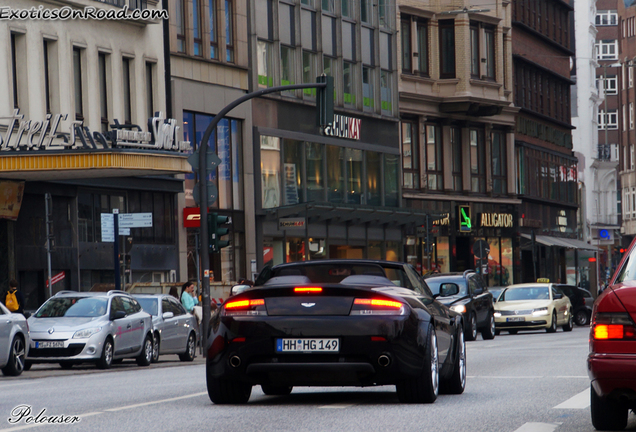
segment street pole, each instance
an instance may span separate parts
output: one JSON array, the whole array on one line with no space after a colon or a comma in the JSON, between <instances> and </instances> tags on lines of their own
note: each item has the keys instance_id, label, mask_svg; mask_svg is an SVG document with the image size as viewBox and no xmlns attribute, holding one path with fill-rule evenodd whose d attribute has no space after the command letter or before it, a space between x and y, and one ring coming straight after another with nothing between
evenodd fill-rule
<instances>
[{"instance_id":1,"label":"street pole","mask_svg":"<svg viewBox=\"0 0 636 432\"><path fill-rule=\"evenodd\" d=\"M113 209L114 233L113 254L114 252L114 272L115 290L121 290L121 270L119 256L119 209Z\"/></svg>"},{"instance_id":2,"label":"street pole","mask_svg":"<svg viewBox=\"0 0 636 432\"><path fill-rule=\"evenodd\" d=\"M266 94L291 90L310 88L326 88L328 83L313 83L309 84L303 84L273 87L256 91L246 94L232 102L222 109L212 120L206 129L199 145L199 178L200 220L200 226L201 240L200 244L201 272L203 274L202 287L203 316L201 330L201 336L203 352L203 357L207 357L208 339L208 330L211 310L210 305L210 289L209 272L210 263L209 250L209 236L207 222L208 215L207 164L208 143L212 133L216 128L219 122L233 109L244 102L249 100Z\"/></svg>"},{"instance_id":3,"label":"street pole","mask_svg":"<svg viewBox=\"0 0 636 432\"><path fill-rule=\"evenodd\" d=\"M47 262L48 285L49 297L52 297L52 284L51 280L52 276L51 261L51 232L50 227L51 223L52 203L52 197L50 193L45 193L45 199L46 231L46 240Z\"/></svg>"}]
</instances>

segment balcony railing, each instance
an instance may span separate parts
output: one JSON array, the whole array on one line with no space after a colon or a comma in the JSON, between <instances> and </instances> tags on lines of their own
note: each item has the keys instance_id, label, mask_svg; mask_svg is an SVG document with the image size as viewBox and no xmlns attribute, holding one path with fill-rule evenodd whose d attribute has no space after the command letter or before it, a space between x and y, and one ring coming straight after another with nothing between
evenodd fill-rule
<instances>
[{"instance_id":1,"label":"balcony railing","mask_svg":"<svg viewBox=\"0 0 636 432\"><path fill-rule=\"evenodd\" d=\"M596 159L600 161L614 162L618 162L618 155L616 149L616 144L599 144L598 146Z\"/></svg>"}]
</instances>

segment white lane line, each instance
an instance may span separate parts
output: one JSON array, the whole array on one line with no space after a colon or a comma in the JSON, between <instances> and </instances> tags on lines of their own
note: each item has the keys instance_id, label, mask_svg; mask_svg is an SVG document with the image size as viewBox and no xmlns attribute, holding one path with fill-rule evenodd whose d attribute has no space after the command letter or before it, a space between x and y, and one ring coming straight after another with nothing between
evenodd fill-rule
<instances>
[{"instance_id":1,"label":"white lane line","mask_svg":"<svg viewBox=\"0 0 636 432\"><path fill-rule=\"evenodd\" d=\"M197 393L173 398L165 399L138 404L130 405L116 408L106 409L102 411L85 413L84 414L72 415L80 418L80 425L81 423L81 419L102 414L106 411L113 412L145 406L190 398L206 395L208 392L200 392L202 393ZM47 423L39 423L35 424L21 425L4 429L0 429L0 432L10 432L23 430L41 426L47 426L51 424ZM55 414L51 414L53 417Z\"/></svg>"},{"instance_id":2,"label":"white lane line","mask_svg":"<svg viewBox=\"0 0 636 432\"><path fill-rule=\"evenodd\" d=\"M586 376L557 376L554 378L561 379L589 379L589 376L585 375Z\"/></svg>"},{"instance_id":3,"label":"white lane line","mask_svg":"<svg viewBox=\"0 0 636 432\"><path fill-rule=\"evenodd\" d=\"M526 423L519 428L513 432L553 432L559 427L561 423L544 423L530 422Z\"/></svg>"},{"instance_id":4,"label":"white lane line","mask_svg":"<svg viewBox=\"0 0 636 432\"><path fill-rule=\"evenodd\" d=\"M335 404L323 406L320 406L319 409L343 409L348 408L352 406L359 405L356 403L352 403L354 404Z\"/></svg>"},{"instance_id":5,"label":"white lane line","mask_svg":"<svg viewBox=\"0 0 636 432\"><path fill-rule=\"evenodd\" d=\"M540 379L545 378L542 376L467 376L467 378L471 378L490 379Z\"/></svg>"},{"instance_id":6,"label":"white lane line","mask_svg":"<svg viewBox=\"0 0 636 432\"><path fill-rule=\"evenodd\" d=\"M560 404L552 408L554 409L587 409L590 405L590 389L588 388L583 391Z\"/></svg>"}]
</instances>

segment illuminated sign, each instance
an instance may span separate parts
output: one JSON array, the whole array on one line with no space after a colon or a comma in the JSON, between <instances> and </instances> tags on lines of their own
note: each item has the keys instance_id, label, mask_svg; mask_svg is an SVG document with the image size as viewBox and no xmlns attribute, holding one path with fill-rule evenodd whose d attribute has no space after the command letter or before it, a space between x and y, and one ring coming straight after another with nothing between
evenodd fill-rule
<instances>
[{"instance_id":1,"label":"illuminated sign","mask_svg":"<svg viewBox=\"0 0 636 432\"><path fill-rule=\"evenodd\" d=\"M435 225L444 226L448 226L450 223L450 215L447 213L445 213L443 218L434 220L432 223L435 227Z\"/></svg>"},{"instance_id":2,"label":"illuminated sign","mask_svg":"<svg viewBox=\"0 0 636 432\"><path fill-rule=\"evenodd\" d=\"M505 213L482 213L481 216L480 223L481 227L495 227L512 228L514 224L513 215Z\"/></svg>"},{"instance_id":3,"label":"illuminated sign","mask_svg":"<svg viewBox=\"0 0 636 432\"><path fill-rule=\"evenodd\" d=\"M360 140L361 119L335 114L332 124L324 127L324 134L328 136L344 138L355 140Z\"/></svg>"},{"instance_id":4,"label":"illuminated sign","mask_svg":"<svg viewBox=\"0 0 636 432\"><path fill-rule=\"evenodd\" d=\"M470 206L458 206L459 214L458 218L460 222L460 232L469 232L472 230L471 211Z\"/></svg>"},{"instance_id":5,"label":"illuminated sign","mask_svg":"<svg viewBox=\"0 0 636 432\"><path fill-rule=\"evenodd\" d=\"M279 221L279 229L293 228L297 228L304 229L306 223L305 218L280 218Z\"/></svg>"}]
</instances>

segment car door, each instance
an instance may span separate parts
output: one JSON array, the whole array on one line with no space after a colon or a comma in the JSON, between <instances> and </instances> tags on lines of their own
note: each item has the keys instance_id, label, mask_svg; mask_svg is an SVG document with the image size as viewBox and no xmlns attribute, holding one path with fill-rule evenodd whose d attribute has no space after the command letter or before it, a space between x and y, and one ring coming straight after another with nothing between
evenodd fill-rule
<instances>
[{"instance_id":1,"label":"car door","mask_svg":"<svg viewBox=\"0 0 636 432\"><path fill-rule=\"evenodd\" d=\"M121 297L129 320L127 324L127 329L129 329L130 337L130 343L131 351L137 351L141 349L145 336L145 323L144 318L148 316L143 311L143 309L139 303L133 298Z\"/></svg>"},{"instance_id":2,"label":"car door","mask_svg":"<svg viewBox=\"0 0 636 432\"><path fill-rule=\"evenodd\" d=\"M185 351L189 334L190 327L187 325L191 315L187 313L183 306L175 300L169 299L171 306L171 310L174 312L175 318L178 322L178 325L176 327L175 342L175 346L176 352L181 352Z\"/></svg>"},{"instance_id":3,"label":"car door","mask_svg":"<svg viewBox=\"0 0 636 432\"><path fill-rule=\"evenodd\" d=\"M7 363L10 350L11 341L10 339L12 328L12 322L10 314L6 313L4 309L0 307L0 366L4 366Z\"/></svg>"},{"instance_id":4,"label":"car door","mask_svg":"<svg viewBox=\"0 0 636 432\"><path fill-rule=\"evenodd\" d=\"M568 304L569 300L567 296L560 290L553 286L552 285L551 289L553 300L555 305L555 309L557 312L557 322L561 323L565 322L567 318L565 314L568 309Z\"/></svg>"},{"instance_id":5,"label":"car door","mask_svg":"<svg viewBox=\"0 0 636 432\"><path fill-rule=\"evenodd\" d=\"M473 305L477 316L477 322L479 327L483 326L486 323L490 309L491 295L487 290L480 275L474 274L468 276Z\"/></svg>"},{"instance_id":6,"label":"car door","mask_svg":"<svg viewBox=\"0 0 636 432\"><path fill-rule=\"evenodd\" d=\"M173 317L169 318L161 318L161 340L160 351L162 354L175 352L177 348L177 334L179 323L178 317L174 315L174 310L171 302L166 296L161 299L161 306L162 314L169 312L173 313Z\"/></svg>"},{"instance_id":7,"label":"car door","mask_svg":"<svg viewBox=\"0 0 636 432\"><path fill-rule=\"evenodd\" d=\"M131 349L132 344L132 340L130 336L130 330L132 326L130 317L124 315L124 317L112 320L114 341L114 347L116 356L128 353ZM111 319L119 312L127 313L121 296L116 296L111 299L111 306L110 313Z\"/></svg>"}]
</instances>

